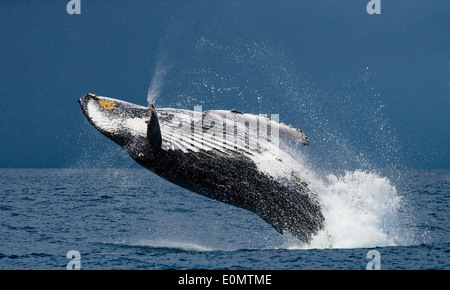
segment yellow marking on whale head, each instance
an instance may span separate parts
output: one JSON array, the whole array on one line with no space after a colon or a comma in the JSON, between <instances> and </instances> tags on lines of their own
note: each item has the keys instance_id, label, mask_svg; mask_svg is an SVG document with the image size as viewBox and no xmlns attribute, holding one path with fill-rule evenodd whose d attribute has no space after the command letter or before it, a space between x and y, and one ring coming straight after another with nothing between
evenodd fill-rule
<instances>
[{"instance_id":1,"label":"yellow marking on whale head","mask_svg":"<svg viewBox=\"0 0 450 290\"><path fill-rule=\"evenodd\" d=\"M114 110L114 109L116 105L117 104L113 101L109 100L98 99L100 105L106 110L110 111Z\"/></svg>"}]
</instances>

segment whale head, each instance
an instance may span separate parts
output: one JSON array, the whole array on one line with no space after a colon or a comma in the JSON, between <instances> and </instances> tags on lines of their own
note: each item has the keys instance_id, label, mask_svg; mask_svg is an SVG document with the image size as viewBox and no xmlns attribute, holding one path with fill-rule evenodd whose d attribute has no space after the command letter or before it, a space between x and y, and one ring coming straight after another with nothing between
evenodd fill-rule
<instances>
[{"instance_id":1,"label":"whale head","mask_svg":"<svg viewBox=\"0 0 450 290\"><path fill-rule=\"evenodd\" d=\"M137 161L145 156L151 150L161 144L161 137L159 129L159 125L155 110L152 106L148 108L146 107L115 99L107 97L96 96L95 94L87 94L78 100L84 114L90 123L100 132L126 150L132 158Z\"/></svg>"}]
</instances>

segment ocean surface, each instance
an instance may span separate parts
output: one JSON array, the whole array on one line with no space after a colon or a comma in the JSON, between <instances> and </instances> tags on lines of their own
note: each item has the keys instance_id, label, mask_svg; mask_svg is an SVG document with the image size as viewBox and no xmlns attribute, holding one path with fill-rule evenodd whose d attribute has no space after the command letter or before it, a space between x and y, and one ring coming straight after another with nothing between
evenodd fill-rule
<instances>
[{"instance_id":1,"label":"ocean surface","mask_svg":"<svg viewBox=\"0 0 450 290\"><path fill-rule=\"evenodd\" d=\"M172 184L144 169L0 169L0 269L64 269L68 267L86 269L198 269L276 270L293 269L364 269L375 264L381 269L450 269L450 170L394 170L382 172L350 171L338 173L315 173L315 179L309 181L319 195L327 223L324 230L315 237L310 245L304 245L288 234L281 235L253 213L208 199Z\"/></svg>"}]
</instances>

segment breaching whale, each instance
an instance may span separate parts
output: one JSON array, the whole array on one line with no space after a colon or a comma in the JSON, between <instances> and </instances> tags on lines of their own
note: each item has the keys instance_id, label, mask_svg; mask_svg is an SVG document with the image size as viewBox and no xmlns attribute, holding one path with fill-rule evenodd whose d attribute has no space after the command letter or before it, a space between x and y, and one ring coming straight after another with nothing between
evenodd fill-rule
<instances>
[{"instance_id":1,"label":"breaching whale","mask_svg":"<svg viewBox=\"0 0 450 290\"><path fill-rule=\"evenodd\" d=\"M85 116L96 129L126 150L137 163L167 180L182 187L212 199L254 212L280 233L287 231L306 243L323 228L324 220L316 194L301 177L301 173L289 165L293 158L278 146L278 137L309 145L308 139L302 131L259 115L246 114L233 110L214 110L206 111L165 108L155 109L152 103L148 108L112 98L88 94L78 100Z\"/></svg>"}]
</instances>

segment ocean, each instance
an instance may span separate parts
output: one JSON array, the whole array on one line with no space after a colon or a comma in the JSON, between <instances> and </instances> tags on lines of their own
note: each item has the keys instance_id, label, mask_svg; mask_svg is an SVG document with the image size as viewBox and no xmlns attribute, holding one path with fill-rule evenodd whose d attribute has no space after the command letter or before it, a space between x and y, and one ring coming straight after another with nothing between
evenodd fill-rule
<instances>
[{"instance_id":1,"label":"ocean","mask_svg":"<svg viewBox=\"0 0 450 290\"><path fill-rule=\"evenodd\" d=\"M260 1L65 1L18 1L0 1L0 270L112 270L305 270L395 270L450 269L450 205L449 112L450 64L449 19L450 1ZM125 151L95 129L83 115L77 100L89 93L147 106L150 100L156 108L231 110L257 115L279 115L279 121L303 130L310 140L311 146L293 145L287 151L298 164L292 164L317 194L325 221L324 228L306 245L288 233L280 234L254 213L206 198L175 185L138 166ZM78 4L81 14L71 13ZM80 283L75 278L64 283Z\"/></svg>"},{"instance_id":2,"label":"ocean","mask_svg":"<svg viewBox=\"0 0 450 290\"><path fill-rule=\"evenodd\" d=\"M357 170L337 173L315 172L315 177L309 181L319 195L326 221L325 229L316 236L309 245L304 245L288 234L281 235L253 213L206 198L165 181L151 172L140 168L76 168L72 169L0 169L0 269L112 269L181 270L204 269L231 270L328 270L335 269L350 270L379 269L383 270L416 269L450 269L450 213L450 170L391 170L371 172Z\"/></svg>"}]
</instances>

